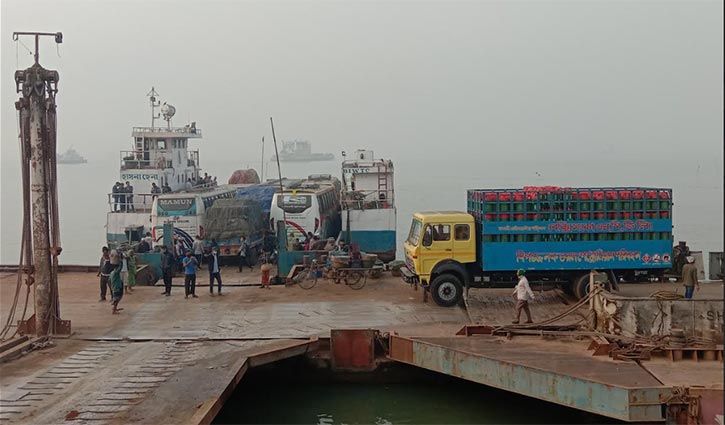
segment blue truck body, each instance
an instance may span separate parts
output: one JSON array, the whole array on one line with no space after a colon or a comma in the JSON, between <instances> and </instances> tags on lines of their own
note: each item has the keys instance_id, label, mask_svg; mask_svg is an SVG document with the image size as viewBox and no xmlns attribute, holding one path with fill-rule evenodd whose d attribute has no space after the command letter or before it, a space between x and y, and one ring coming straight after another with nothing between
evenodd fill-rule
<instances>
[{"instance_id":1,"label":"blue truck body","mask_svg":"<svg viewBox=\"0 0 725 425\"><path fill-rule=\"evenodd\" d=\"M672 238L645 239L652 236L671 233L672 221L660 219L653 220L641 219L634 220L557 221L495 222L482 222L482 236L499 236L498 241L480 241L481 266L484 271L516 270L522 268L529 270L629 269L667 269L672 267ZM501 242L500 236L508 236L507 240ZM600 240L595 240L603 234L608 235ZM530 236L539 236L537 241ZM547 240L541 240L543 235Z\"/></svg>"},{"instance_id":2,"label":"blue truck body","mask_svg":"<svg viewBox=\"0 0 725 425\"><path fill-rule=\"evenodd\" d=\"M468 191L468 213L474 217L476 228L478 265L483 273L508 272L523 269L540 272L564 272L594 270L612 270L619 276L642 270L659 277L672 266L672 190L668 188L634 187L597 187L565 188L564 187L525 187L521 189L474 189Z\"/></svg>"}]
</instances>

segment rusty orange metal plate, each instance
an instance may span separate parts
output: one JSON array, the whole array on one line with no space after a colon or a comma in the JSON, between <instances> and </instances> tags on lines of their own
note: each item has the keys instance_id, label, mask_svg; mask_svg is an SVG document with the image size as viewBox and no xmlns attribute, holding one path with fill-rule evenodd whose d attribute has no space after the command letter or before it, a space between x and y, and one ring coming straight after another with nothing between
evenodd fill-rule
<instances>
[{"instance_id":1,"label":"rusty orange metal plate","mask_svg":"<svg viewBox=\"0 0 725 425\"><path fill-rule=\"evenodd\" d=\"M371 329L340 329L331 331L330 347L332 368L336 370L361 371L369 371L375 369L375 339L376 331Z\"/></svg>"}]
</instances>

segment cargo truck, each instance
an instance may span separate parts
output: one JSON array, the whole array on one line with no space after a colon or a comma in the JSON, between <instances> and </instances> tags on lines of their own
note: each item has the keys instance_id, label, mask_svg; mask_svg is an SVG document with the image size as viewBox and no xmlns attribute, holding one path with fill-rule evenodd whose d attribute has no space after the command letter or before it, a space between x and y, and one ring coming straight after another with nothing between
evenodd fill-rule
<instances>
[{"instance_id":1,"label":"cargo truck","mask_svg":"<svg viewBox=\"0 0 725 425\"><path fill-rule=\"evenodd\" d=\"M579 298L585 297L589 289L589 271L594 270L606 273L611 283L644 280L662 280L665 270L672 267L672 189L635 187L567 188L546 186L517 189L482 189L468 190L468 212L444 211L414 213L408 237L404 244L405 264L401 271L406 280L418 283L427 290L438 305L451 306L461 302L464 290L469 287L496 287L515 286L517 269L526 269L529 281L556 284Z\"/></svg>"},{"instance_id":2,"label":"cargo truck","mask_svg":"<svg viewBox=\"0 0 725 425\"><path fill-rule=\"evenodd\" d=\"M277 187L270 184L262 184L238 188L231 199L218 200L205 212L205 229L204 236L205 244L210 247L216 245L219 250L219 255L223 262L237 262L241 243L240 238L244 234L249 250L247 261L254 265L262 249L263 231L268 228L271 202Z\"/></svg>"}]
</instances>

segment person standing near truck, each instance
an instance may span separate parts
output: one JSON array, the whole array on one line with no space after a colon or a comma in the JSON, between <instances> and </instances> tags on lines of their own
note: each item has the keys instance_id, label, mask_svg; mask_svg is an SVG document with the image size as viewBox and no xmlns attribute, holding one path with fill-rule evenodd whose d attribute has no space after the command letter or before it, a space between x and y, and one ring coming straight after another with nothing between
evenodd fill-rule
<instances>
[{"instance_id":1,"label":"person standing near truck","mask_svg":"<svg viewBox=\"0 0 725 425\"><path fill-rule=\"evenodd\" d=\"M519 324L521 312L523 310L527 317L526 323L528 324L533 323L528 302L533 301L535 297L525 276L525 270L519 269L517 273L519 280L511 296L516 299L515 311L516 315L512 323L515 324Z\"/></svg>"},{"instance_id":2,"label":"person standing near truck","mask_svg":"<svg viewBox=\"0 0 725 425\"><path fill-rule=\"evenodd\" d=\"M682 267L682 281L685 288L685 299L691 299L693 295L695 288L699 291L700 288L698 278L698 270L695 264L694 265L695 259L693 256L687 256L686 259L687 263Z\"/></svg>"}]
</instances>

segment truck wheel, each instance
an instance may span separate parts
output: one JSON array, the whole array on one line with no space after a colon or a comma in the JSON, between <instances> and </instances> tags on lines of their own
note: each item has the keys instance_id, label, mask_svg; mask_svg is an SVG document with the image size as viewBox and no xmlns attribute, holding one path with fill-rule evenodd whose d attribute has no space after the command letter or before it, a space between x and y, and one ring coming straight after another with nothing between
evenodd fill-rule
<instances>
[{"instance_id":1,"label":"truck wheel","mask_svg":"<svg viewBox=\"0 0 725 425\"><path fill-rule=\"evenodd\" d=\"M430 287L430 291L433 299L437 305L445 307L451 307L456 305L462 298L462 285L459 278L451 274L442 274L433 280Z\"/></svg>"},{"instance_id":2,"label":"truck wheel","mask_svg":"<svg viewBox=\"0 0 725 425\"><path fill-rule=\"evenodd\" d=\"M573 283L572 291L577 300L584 298L588 295L589 291L589 273L579 276Z\"/></svg>"},{"instance_id":3,"label":"truck wheel","mask_svg":"<svg viewBox=\"0 0 725 425\"><path fill-rule=\"evenodd\" d=\"M586 273L577 278L574 282L573 287L573 292L575 297L579 300L586 297L589 293L589 273ZM608 275L604 288L607 291L611 291L611 283Z\"/></svg>"}]
</instances>

